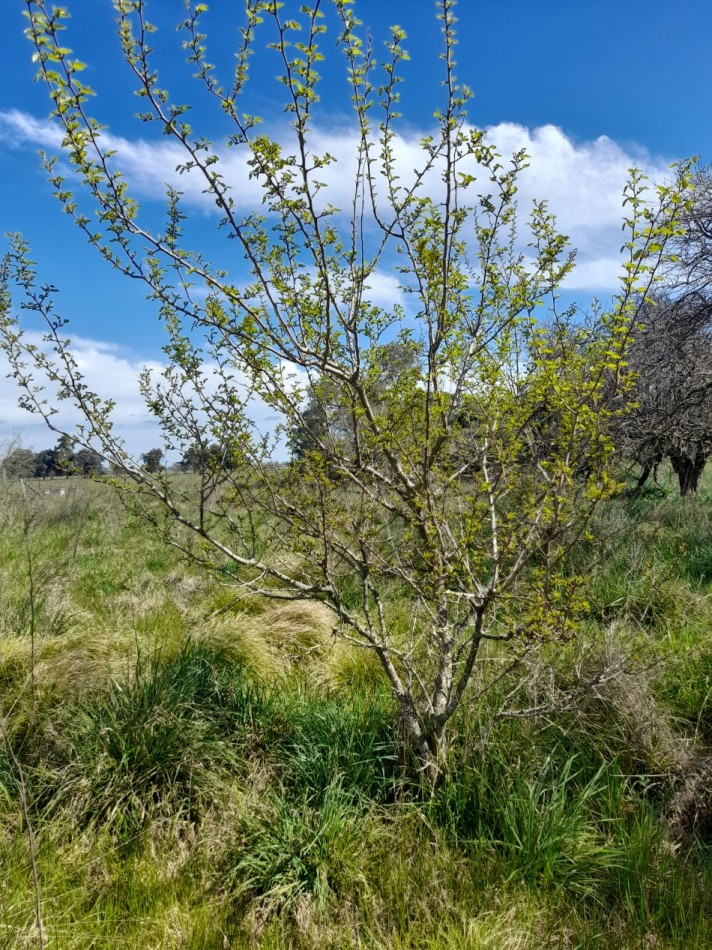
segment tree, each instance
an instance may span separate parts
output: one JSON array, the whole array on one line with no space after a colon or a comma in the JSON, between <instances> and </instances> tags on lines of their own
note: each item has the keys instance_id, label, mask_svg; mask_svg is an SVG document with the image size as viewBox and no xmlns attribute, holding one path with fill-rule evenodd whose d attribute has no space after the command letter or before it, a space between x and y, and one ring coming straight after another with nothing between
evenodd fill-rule
<instances>
[{"instance_id":1,"label":"tree","mask_svg":"<svg viewBox=\"0 0 712 950\"><path fill-rule=\"evenodd\" d=\"M31 39L64 136L64 153L87 188L81 196L52 159L46 163L60 202L109 263L146 283L167 331L164 375L142 374L142 391L170 446L186 453L216 445L228 468L200 455L196 479L180 480L136 466L112 428L111 405L85 387L54 305L53 289L38 282L23 239L17 237L5 260L4 344L27 407L59 426L33 381L43 373L81 408L86 420L77 440L100 445L104 457L131 476L125 486L172 543L214 569L231 562L238 585L274 598L313 598L331 607L339 635L375 652L399 706L405 730L432 781L446 762L448 724L462 703L479 699L472 680L489 643L509 644L513 666L542 640L569 636L584 598L564 561L595 507L614 490L607 393L626 384L625 357L639 307L648 295L686 187L686 173L646 202L644 178L635 172L624 196L629 210L621 288L595 339L560 356L548 344L547 321L575 325L575 313L556 317L556 290L573 266L573 256L543 202L530 211L528 247L517 236L516 184L527 162L523 152L506 161L465 116L469 90L455 81L453 1L437 4L443 35L443 103L432 134L421 140L418 167L400 163L397 115L404 32L393 27L381 67L347 0L305 5L288 20L277 3L248 0L234 74L223 84L205 55L204 4L190 5L182 27L189 62L226 128L224 145L243 159L261 195L260 211L240 208L229 183L224 150L195 134L185 119L189 104L173 102L154 68L146 37L157 37L140 0L116 0L120 43L146 109L140 118L171 138L186 154L180 169L211 196L236 250L233 269L212 265L184 236L182 196L172 184L166 191L166 226L150 227L113 162L101 125L88 114L91 93L60 35L67 11L28 0ZM351 194L343 209L329 201L337 159L317 144L320 46L328 28L345 58L353 121ZM264 33L277 57L291 137L271 135L249 111L250 56ZM20 287L25 306L47 320L48 349L27 344L9 303L12 287ZM398 275L403 303L384 308L370 288L386 270ZM282 432L308 432L298 466L279 467ZM276 433L257 431L249 410L257 396L284 422ZM383 386L384 348L397 341L413 358L389 362ZM546 452L540 451L542 405L547 415ZM196 281L208 291L207 299L191 290Z\"/></svg>"},{"instance_id":2,"label":"tree","mask_svg":"<svg viewBox=\"0 0 712 950\"><path fill-rule=\"evenodd\" d=\"M697 165L693 171L691 182L691 199L682 220L682 226L673 243L675 254L666 274L666 282L671 289L671 295L677 299L686 298L707 306L712 299L712 169L708 166Z\"/></svg>"},{"instance_id":3,"label":"tree","mask_svg":"<svg viewBox=\"0 0 712 950\"><path fill-rule=\"evenodd\" d=\"M629 363L637 377L632 397L633 409L618 419L616 439L623 453L642 467L637 487L641 489L650 475L666 456L670 459L682 495L695 493L712 446L712 181L709 169L698 167L692 177L691 199L681 221L681 228L671 244L674 256L666 270L664 289L640 311L638 332L630 350Z\"/></svg>"},{"instance_id":4,"label":"tree","mask_svg":"<svg viewBox=\"0 0 712 950\"><path fill-rule=\"evenodd\" d=\"M56 449L45 449L36 454L36 465L34 473L35 477L43 478L52 477L59 473L57 465Z\"/></svg>"},{"instance_id":5,"label":"tree","mask_svg":"<svg viewBox=\"0 0 712 950\"><path fill-rule=\"evenodd\" d=\"M230 471L234 463L233 455L229 447L222 447L216 443L204 444L196 441L186 448L179 463L180 469L185 472L202 473L205 477L210 473L222 473Z\"/></svg>"},{"instance_id":6,"label":"tree","mask_svg":"<svg viewBox=\"0 0 712 950\"><path fill-rule=\"evenodd\" d=\"M37 462L37 456L32 450L20 447L16 447L7 453L0 463L3 473L10 478L29 478L34 476Z\"/></svg>"},{"instance_id":7,"label":"tree","mask_svg":"<svg viewBox=\"0 0 712 950\"><path fill-rule=\"evenodd\" d=\"M695 297L682 296L678 298L660 297L644 307L639 317L640 329L630 351L629 363L636 376L632 397L633 407L618 419L616 441L625 456L642 466L637 488L641 489L656 466L667 456L677 477L681 496L696 493L707 458L712 451L712 308L704 306Z\"/></svg>"},{"instance_id":8,"label":"tree","mask_svg":"<svg viewBox=\"0 0 712 950\"><path fill-rule=\"evenodd\" d=\"M162 449L158 448L154 448L149 450L141 455L141 462L144 468L148 473L153 474L160 472L163 466L163 461L164 453Z\"/></svg>"},{"instance_id":9,"label":"tree","mask_svg":"<svg viewBox=\"0 0 712 950\"><path fill-rule=\"evenodd\" d=\"M354 452L358 429L358 406L353 403L344 403L340 400L343 395L328 378L319 378L306 388L305 399L299 419L293 421L288 436L288 440L293 460L300 462L311 452L322 453L324 443L330 446L325 455L333 455L333 445L350 445L350 451ZM374 365L369 375L369 397L374 406L379 407L392 389L398 385L399 378L412 371L417 371L418 361L418 352L412 341L400 341L396 340L375 349L369 356Z\"/></svg>"},{"instance_id":10,"label":"tree","mask_svg":"<svg viewBox=\"0 0 712 950\"><path fill-rule=\"evenodd\" d=\"M74 447L77 441L73 437L66 433L61 433L54 451L54 465L57 472L62 473L69 477L72 471L72 467L74 459Z\"/></svg>"},{"instance_id":11,"label":"tree","mask_svg":"<svg viewBox=\"0 0 712 950\"><path fill-rule=\"evenodd\" d=\"M71 461L71 470L83 476L103 474L103 459L101 455L93 449L85 447L73 454Z\"/></svg>"}]
</instances>

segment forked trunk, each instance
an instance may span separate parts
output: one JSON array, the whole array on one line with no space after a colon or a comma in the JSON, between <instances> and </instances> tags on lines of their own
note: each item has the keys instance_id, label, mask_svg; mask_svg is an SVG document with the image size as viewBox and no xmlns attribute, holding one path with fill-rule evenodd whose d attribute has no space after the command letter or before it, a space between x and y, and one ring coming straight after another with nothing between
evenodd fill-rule
<instances>
[{"instance_id":1,"label":"forked trunk","mask_svg":"<svg viewBox=\"0 0 712 950\"><path fill-rule=\"evenodd\" d=\"M681 452L670 455L672 466L678 478L679 483L680 495L684 496L698 492L700 479L706 462L706 454L699 447L693 455Z\"/></svg>"},{"instance_id":2,"label":"forked trunk","mask_svg":"<svg viewBox=\"0 0 712 950\"><path fill-rule=\"evenodd\" d=\"M446 772L447 759L446 722L429 715L427 725L422 723L411 697L402 695L399 697L403 722L408 739L412 742L418 761L420 770L432 793L438 787Z\"/></svg>"}]
</instances>

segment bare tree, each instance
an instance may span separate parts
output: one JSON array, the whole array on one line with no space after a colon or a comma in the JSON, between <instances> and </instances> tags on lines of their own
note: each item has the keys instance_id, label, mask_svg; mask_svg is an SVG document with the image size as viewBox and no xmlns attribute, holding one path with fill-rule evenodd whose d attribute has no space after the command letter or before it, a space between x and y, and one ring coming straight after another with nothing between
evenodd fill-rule
<instances>
[{"instance_id":1,"label":"bare tree","mask_svg":"<svg viewBox=\"0 0 712 950\"><path fill-rule=\"evenodd\" d=\"M630 349L629 362L637 377L632 395L632 406L618 421L618 445L625 456L638 462L642 470L638 483L641 489L655 467L668 457L678 478L680 493L684 495L696 492L707 459L712 450L712 307L703 307L697 298L672 299L666 296L650 302L640 313L640 328Z\"/></svg>"},{"instance_id":2,"label":"bare tree","mask_svg":"<svg viewBox=\"0 0 712 950\"><path fill-rule=\"evenodd\" d=\"M673 254L665 272L665 292L649 302L640 312L638 331L629 356L630 366L637 375L631 409L617 423L617 440L622 453L642 466L637 488L641 488L664 458L668 457L678 478L681 495L697 492L706 461L712 450L712 176L708 168L698 167L692 177L692 199L682 217L682 227L672 242Z\"/></svg>"},{"instance_id":3,"label":"bare tree","mask_svg":"<svg viewBox=\"0 0 712 950\"><path fill-rule=\"evenodd\" d=\"M691 181L692 189L692 199L682 218L682 229L673 241L674 257L666 275L666 283L673 288L674 297L695 300L704 307L712 300L712 169L708 166L697 165L694 170Z\"/></svg>"},{"instance_id":4,"label":"bare tree","mask_svg":"<svg viewBox=\"0 0 712 950\"><path fill-rule=\"evenodd\" d=\"M4 340L26 406L60 428L39 387L42 375L81 408L86 422L76 436L130 476L124 484L171 543L213 568L231 562L237 585L273 598L313 598L332 608L337 633L376 654L398 703L406 731L433 782L445 761L447 725L461 704L479 697L471 682L489 642L509 647L513 664L543 640L569 635L577 617L582 581L565 570L565 555L584 529L592 510L615 489L606 393L625 381L625 356L639 307L648 295L687 182L685 173L646 202L644 179L635 173L627 189L626 250L620 290L595 339L560 353L550 347L539 313L575 334L576 314L557 315L556 292L574 260L544 203L534 204L523 241L514 196L527 157L521 152L506 161L465 116L469 91L455 81L453 0L436 4L443 36L442 107L431 135L420 140L418 167L400 162L397 114L404 31L394 27L381 65L346 0L308 3L293 14L272 1L247 0L234 75L221 83L206 56L202 4L191 5L182 27L189 60L226 131L223 146L214 146L186 124L187 104L172 102L152 63L148 40L158 41L140 0L116 0L120 42L146 111L141 116L184 149L183 173L199 181L220 212L220 228L236 249L234 271L211 266L182 233L183 207L176 187L167 188L165 227L152 228L117 170L101 126L88 112L91 91L82 81L82 65L66 51L64 9L29 0L30 34L65 137L65 153L87 190L78 196L52 159L46 164L65 209L113 267L145 282L166 326L169 364L162 376L143 374L142 390L170 451L215 444L221 451L187 480L135 464L111 425L111 404L89 390L77 367L51 287L39 284L22 238L17 238L5 261ZM328 28L345 59L353 124L351 194L344 208L329 202L337 159L319 148L316 123L321 49ZM251 53L263 34L277 57L292 137L271 136L250 112L247 92ZM258 432L250 414L255 396L268 405L287 431L307 433L300 464L280 467L281 433ZM243 159L263 198L260 209L240 207L227 178L226 148ZM25 306L46 319L48 347L27 344L9 303L11 288L20 287ZM398 275L402 305L383 307L371 289L383 272ZM348 439L311 409L310 394L348 420ZM384 386L384 348L397 340L413 358L391 361ZM547 412L546 452L540 451L542 406ZM197 281L209 295L192 293Z\"/></svg>"}]
</instances>

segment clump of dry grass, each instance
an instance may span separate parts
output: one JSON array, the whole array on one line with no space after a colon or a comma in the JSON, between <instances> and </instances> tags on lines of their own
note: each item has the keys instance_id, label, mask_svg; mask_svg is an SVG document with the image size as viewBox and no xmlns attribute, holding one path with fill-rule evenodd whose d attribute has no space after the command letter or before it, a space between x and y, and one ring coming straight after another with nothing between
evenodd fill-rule
<instances>
[{"instance_id":1,"label":"clump of dry grass","mask_svg":"<svg viewBox=\"0 0 712 950\"><path fill-rule=\"evenodd\" d=\"M196 618L193 623L193 636L200 640L217 644L258 678L268 681L282 680L296 669L306 667L315 656L329 648L332 616L327 609L316 603L294 601L282 604L268 603L257 616L251 609L232 613L216 612L204 622Z\"/></svg>"},{"instance_id":2,"label":"clump of dry grass","mask_svg":"<svg viewBox=\"0 0 712 950\"><path fill-rule=\"evenodd\" d=\"M217 609L205 621L196 617L189 622L194 638L217 644L257 678L265 682L281 682L295 674L319 695L330 691L381 685L383 681L381 668L373 652L350 643L340 637L333 613L323 605L310 601L261 602L258 609L251 598L230 603L230 610Z\"/></svg>"}]
</instances>

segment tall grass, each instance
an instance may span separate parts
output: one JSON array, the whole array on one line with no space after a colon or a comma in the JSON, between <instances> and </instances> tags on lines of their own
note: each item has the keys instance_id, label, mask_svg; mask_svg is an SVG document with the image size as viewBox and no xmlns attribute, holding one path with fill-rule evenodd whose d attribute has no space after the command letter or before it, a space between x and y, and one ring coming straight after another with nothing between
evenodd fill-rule
<instances>
[{"instance_id":1,"label":"tall grass","mask_svg":"<svg viewBox=\"0 0 712 950\"><path fill-rule=\"evenodd\" d=\"M367 885L362 866L365 831L364 811L355 806L352 796L344 794L340 784L335 783L321 790L318 799L280 794L266 796L257 809L245 812L238 826L239 839L227 868L227 878L238 897L247 897L256 902L264 915L293 910L300 898L307 898L321 911L331 902L360 898Z\"/></svg>"},{"instance_id":2,"label":"tall grass","mask_svg":"<svg viewBox=\"0 0 712 950\"><path fill-rule=\"evenodd\" d=\"M206 645L188 642L174 655L165 660L158 653L144 664L139 655L132 678L123 682L113 680L106 690L83 697L81 703L64 705L40 744L33 776L39 807L52 812L67 810L81 827L90 824L107 825L123 837L131 837L156 816L179 816L195 822L224 779L239 774L240 752L256 745L256 712L265 710L261 690L246 682L243 671Z\"/></svg>"},{"instance_id":3,"label":"tall grass","mask_svg":"<svg viewBox=\"0 0 712 950\"><path fill-rule=\"evenodd\" d=\"M710 686L712 635L707 528L710 501L651 498L616 502L601 512L596 538L573 552L571 569L590 576L591 617L570 645L542 649L552 687L564 695L616 661L620 675L587 694L583 706L547 720L506 720L484 729L513 683L505 679L453 723L450 773L434 795L425 791L400 733L392 700L368 654L336 643L330 634L330 618L318 606L242 600L229 586L197 576L162 547L97 485L64 506L56 497L36 500L28 536L19 494L6 500L0 550L0 713L24 776L48 947L121 947L408 948L704 948L712 946L712 842L704 816L712 813L705 766L712 741ZM30 846L21 810L17 770L6 748L0 748L0 948L37 946ZM37 584L31 595L23 544L31 543ZM388 614L402 619L407 605L398 591ZM34 643L30 643L28 619L34 609ZM531 689L542 688L531 668Z\"/></svg>"}]
</instances>

